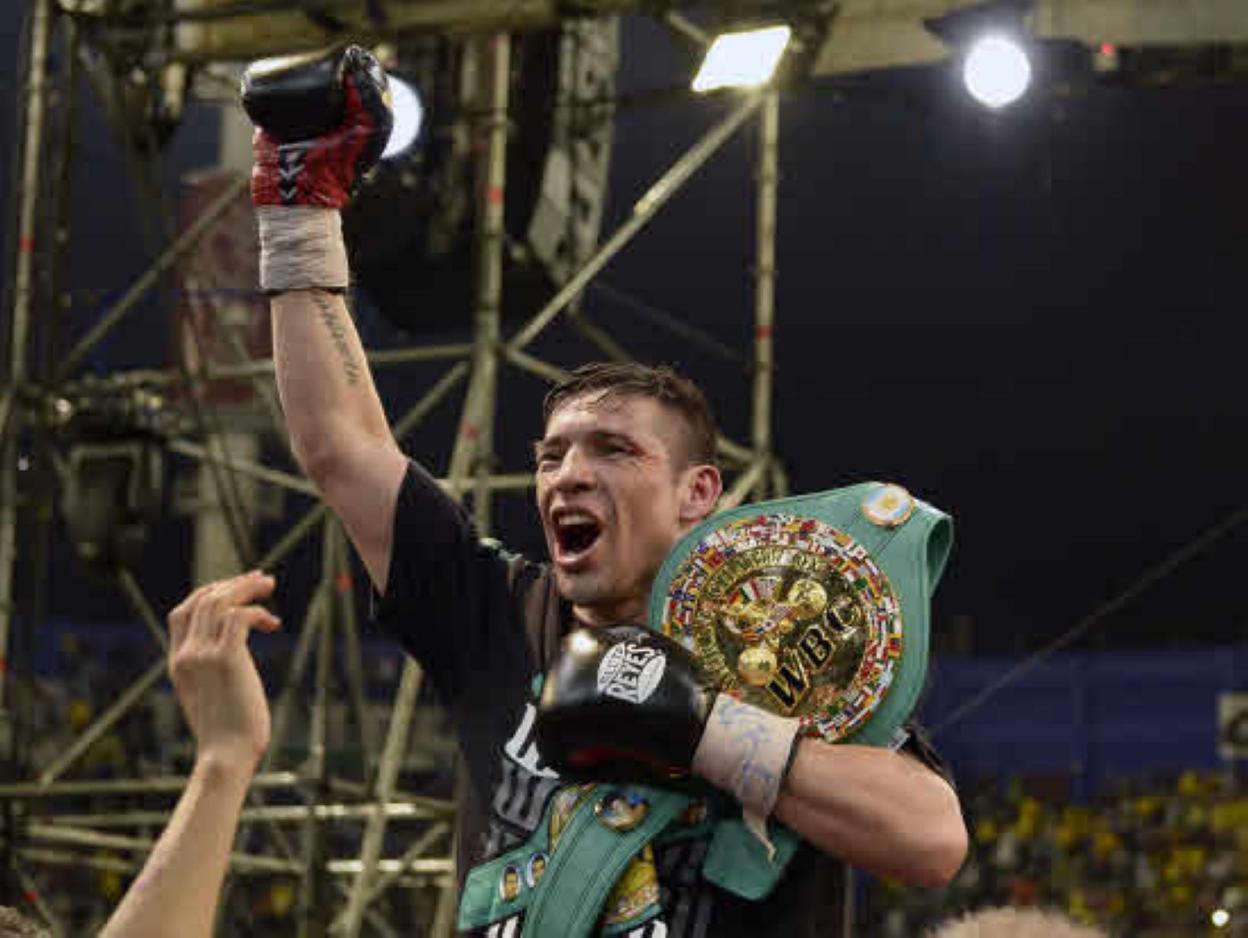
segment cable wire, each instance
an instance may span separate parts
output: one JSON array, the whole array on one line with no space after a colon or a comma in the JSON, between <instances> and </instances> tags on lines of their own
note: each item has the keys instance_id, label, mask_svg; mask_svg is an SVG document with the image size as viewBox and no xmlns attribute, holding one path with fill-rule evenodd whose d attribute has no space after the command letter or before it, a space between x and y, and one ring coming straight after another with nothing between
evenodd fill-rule
<instances>
[{"instance_id":1,"label":"cable wire","mask_svg":"<svg viewBox=\"0 0 1248 938\"><path fill-rule=\"evenodd\" d=\"M1055 653L1068 645L1104 617L1118 610L1230 532L1248 518L1248 508L1242 508L1235 511L1194 539L1178 549L1148 571L1131 585L1077 622L1069 629L1037 652L1020 662L959 707L930 731L934 736L956 724L985 703L997 693Z\"/></svg>"}]
</instances>

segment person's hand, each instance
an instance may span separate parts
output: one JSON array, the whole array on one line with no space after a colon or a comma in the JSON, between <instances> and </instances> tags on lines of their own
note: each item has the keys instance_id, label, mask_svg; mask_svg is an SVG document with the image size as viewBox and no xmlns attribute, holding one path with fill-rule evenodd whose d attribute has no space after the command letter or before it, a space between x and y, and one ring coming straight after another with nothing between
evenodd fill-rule
<instances>
[{"instance_id":1,"label":"person's hand","mask_svg":"<svg viewBox=\"0 0 1248 938\"><path fill-rule=\"evenodd\" d=\"M275 585L274 577L256 571L201 586L169 613L169 673L182 709L197 744L197 760L216 760L251 771L270 742L270 714L265 692L246 642L252 627L271 633L280 627L280 619L256 603L271 595Z\"/></svg>"}]
</instances>

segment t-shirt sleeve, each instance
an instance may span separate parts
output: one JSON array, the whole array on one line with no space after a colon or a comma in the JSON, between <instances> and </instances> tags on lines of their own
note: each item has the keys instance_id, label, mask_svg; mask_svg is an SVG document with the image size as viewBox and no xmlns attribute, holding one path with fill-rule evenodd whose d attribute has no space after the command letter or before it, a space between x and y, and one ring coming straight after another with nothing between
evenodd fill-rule
<instances>
[{"instance_id":1,"label":"t-shirt sleeve","mask_svg":"<svg viewBox=\"0 0 1248 938\"><path fill-rule=\"evenodd\" d=\"M373 612L376 623L421 663L443 700L452 705L470 681L476 663L483 662L493 647L511 644L515 636L498 632L520 629L515 601L538 568L517 555L507 553L495 542L481 540L463 509L446 495L426 470L410 462L397 499L390 566L385 596L374 596Z\"/></svg>"}]
</instances>

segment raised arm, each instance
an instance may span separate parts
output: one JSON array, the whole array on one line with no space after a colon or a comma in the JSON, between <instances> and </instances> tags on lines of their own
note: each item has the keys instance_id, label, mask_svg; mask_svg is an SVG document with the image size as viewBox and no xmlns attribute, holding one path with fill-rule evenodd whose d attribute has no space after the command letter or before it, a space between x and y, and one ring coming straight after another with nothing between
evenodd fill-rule
<instances>
[{"instance_id":1,"label":"raised arm","mask_svg":"<svg viewBox=\"0 0 1248 938\"><path fill-rule=\"evenodd\" d=\"M270 717L264 690L246 642L252 627L271 632L280 626L278 619L258 604L273 592L274 578L254 572L200 587L169 614L169 671L181 708L197 744L193 771L170 820L140 872L100 934L100 938L210 938L216 907L244 797L258 762L270 739Z\"/></svg>"},{"instance_id":2,"label":"raised arm","mask_svg":"<svg viewBox=\"0 0 1248 938\"><path fill-rule=\"evenodd\" d=\"M396 497L407 464L390 431L355 326L341 296L324 290L294 290L275 296L271 302L274 353L280 396L296 458L343 523L375 585L383 593L387 583Z\"/></svg>"},{"instance_id":3,"label":"raised arm","mask_svg":"<svg viewBox=\"0 0 1248 938\"><path fill-rule=\"evenodd\" d=\"M338 211L347 204L360 178L378 161L392 125L385 76L375 59L360 47L317 57L268 60L250 66L243 78L243 105L259 129L255 135L252 192L261 234L261 286L270 293L277 380L295 455L345 526L377 588L384 592L387 583L396 496L407 464L390 431L356 331L341 295L350 278Z\"/></svg>"}]
</instances>

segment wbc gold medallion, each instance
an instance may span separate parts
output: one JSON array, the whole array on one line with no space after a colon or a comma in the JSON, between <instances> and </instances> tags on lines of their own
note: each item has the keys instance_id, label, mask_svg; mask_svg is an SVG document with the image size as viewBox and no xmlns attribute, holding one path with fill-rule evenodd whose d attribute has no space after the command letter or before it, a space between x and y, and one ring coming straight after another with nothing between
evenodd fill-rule
<instances>
[{"instance_id":1,"label":"wbc gold medallion","mask_svg":"<svg viewBox=\"0 0 1248 938\"><path fill-rule=\"evenodd\" d=\"M707 534L684 560L668 587L661 629L697 657L704 679L733 696L781 715L800 718L804 732L834 742L848 736L871 716L891 686L901 658L903 635L901 608L889 580L863 547L846 534L817 519L785 514L768 514L738 519Z\"/></svg>"}]
</instances>

